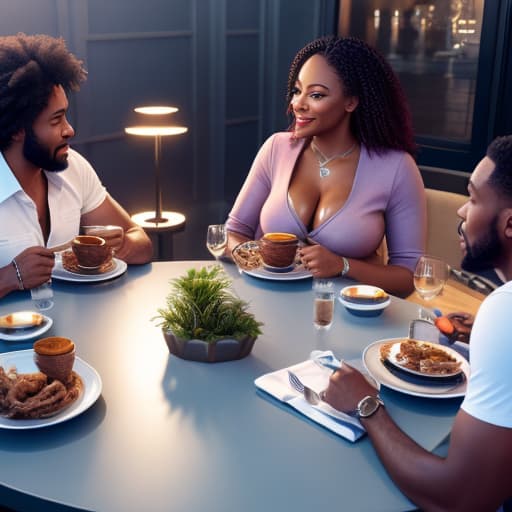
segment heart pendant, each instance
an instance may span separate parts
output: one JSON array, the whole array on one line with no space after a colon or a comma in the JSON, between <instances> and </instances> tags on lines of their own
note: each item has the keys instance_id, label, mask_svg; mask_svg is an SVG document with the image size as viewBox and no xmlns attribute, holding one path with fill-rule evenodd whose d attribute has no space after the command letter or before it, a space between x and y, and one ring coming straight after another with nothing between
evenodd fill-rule
<instances>
[{"instance_id":1,"label":"heart pendant","mask_svg":"<svg viewBox=\"0 0 512 512\"><path fill-rule=\"evenodd\" d=\"M328 168L320 166L319 171L321 179L322 178L329 176L330 172L330 171Z\"/></svg>"}]
</instances>

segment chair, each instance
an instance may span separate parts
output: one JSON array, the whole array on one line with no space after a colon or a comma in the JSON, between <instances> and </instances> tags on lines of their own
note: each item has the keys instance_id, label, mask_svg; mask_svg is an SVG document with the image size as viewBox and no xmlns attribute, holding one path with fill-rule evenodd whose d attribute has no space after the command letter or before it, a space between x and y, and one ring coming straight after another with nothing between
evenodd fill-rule
<instances>
[{"instance_id":1,"label":"chair","mask_svg":"<svg viewBox=\"0 0 512 512\"><path fill-rule=\"evenodd\" d=\"M457 214L457 210L467 201L468 197L460 194L427 188L426 190L427 206L427 238L426 253L441 258L453 268L460 268L460 264L462 256L459 241L459 236L457 230L460 220Z\"/></svg>"}]
</instances>

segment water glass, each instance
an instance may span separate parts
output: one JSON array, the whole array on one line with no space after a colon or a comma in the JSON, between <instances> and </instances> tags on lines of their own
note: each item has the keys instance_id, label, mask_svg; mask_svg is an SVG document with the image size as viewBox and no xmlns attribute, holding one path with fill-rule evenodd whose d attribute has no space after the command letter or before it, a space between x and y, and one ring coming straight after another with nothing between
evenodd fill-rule
<instances>
[{"instance_id":1,"label":"water glass","mask_svg":"<svg viewBox=\"0 0 512 512\"><path fill-rule=\"evenodd\" d=\"M320 280L315 280L313 284L314 298L313 318L314 326L318 329L329 329L333 322L335 294L332 281Z\"/></svg>"},{"instance_id":2,"label":"water glass","mask_svg":"<svg viewBox=\"0 0 512 512\"><path fill-rule=\"evenodd\" d=\"M53 291L51 285L51 279L41 285L30 290L32 300L35 306L38 310L42 311L50 309L54 306L53 295Z\"/></svg>"},{"instance_id":3,"label":"water glass","mask_svg":"<svg viewBox=\"0 0 512 512\"><path fill-rule=\"evenodd\" d=\"M219 224L215 225L208 225L206 244L209 251L216 259L223 255L225 251L227 244L227 234L226 229L224 224Z\"/></svg>"},{"instance_id":4,"label":"water glass","mask_svg":"<svg viewBox=\"0 0 512 512\"><path fill-rule=\"evenodd\" d=\"M449 276L449 266L442 260L438 258L430 256L421 256L418 261L414 273L414 287L421 298L428 301L440 294Z\"/></svg>"}]
</instances>

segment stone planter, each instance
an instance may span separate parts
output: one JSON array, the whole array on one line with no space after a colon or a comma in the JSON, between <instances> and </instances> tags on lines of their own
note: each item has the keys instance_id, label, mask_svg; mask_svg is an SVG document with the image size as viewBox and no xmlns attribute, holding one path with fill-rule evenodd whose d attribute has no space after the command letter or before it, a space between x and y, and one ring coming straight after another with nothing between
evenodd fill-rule
<instances>
[{"instance_id":1,"label":"stone planter","mask_svg":"<svg viewBox=\"0 0 512 512\"><path fill-rule=\"evenodd\" d=\"M183 359L204 362L220 362L240 359L246 357L252 350L256 337L247 337L241 340L229 339L223 339L213 343L208 343L204 341L195 339L183 339L175 336L173 332L163 329L163 334L170 353Z\"/></svg>"}]
</instances>

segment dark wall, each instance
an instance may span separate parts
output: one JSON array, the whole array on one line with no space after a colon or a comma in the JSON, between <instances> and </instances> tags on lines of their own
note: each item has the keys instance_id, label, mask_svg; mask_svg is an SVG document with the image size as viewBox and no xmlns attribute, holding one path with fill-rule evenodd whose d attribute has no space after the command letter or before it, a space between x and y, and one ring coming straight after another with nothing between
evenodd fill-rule
<instances>
[{"instance_id":1,"label":"dark wall","mask_svg":"<svg viewBox=\"0 0 512 512\"><path fill-rule=\"evenodd\" d=\"M154 208L152 140L124 134L124 127L136 122L132 109L139 105L160 103L177 106L180 110L168 121L189 127L188 134L164 138L162 160L163 207L186 213L188 223L201 222L205 224L223 221L261 143L272 132L286 127L284 96L289 65L296 51L308 41L323 34L335 32L337 1L330 0L0 0L0 34L41 33L64 37L70 49L84 61L89 73L87 82L71 100L71 120L76 130L75 147L89 159L112 194L130 213Z\"/></svg>"}]
</instances>

